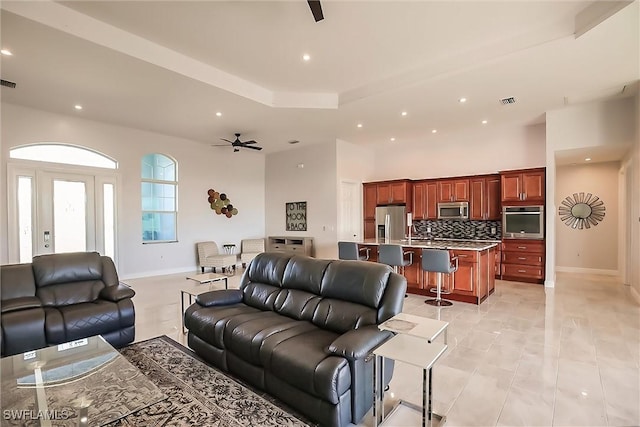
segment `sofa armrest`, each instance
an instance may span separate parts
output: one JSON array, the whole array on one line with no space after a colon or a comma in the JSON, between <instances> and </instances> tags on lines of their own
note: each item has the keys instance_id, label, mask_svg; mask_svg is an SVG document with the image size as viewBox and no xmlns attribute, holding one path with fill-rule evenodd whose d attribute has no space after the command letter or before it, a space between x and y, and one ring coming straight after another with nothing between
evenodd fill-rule
<instances>
[{"instance_id":1,"label":"sofa armrest","mask_svg":"<svg viewBox=\"0 0 640 427\"><path fill-rule=\"evenodd\" d=\"M243 295L241 291L236 289L232 289L230 290L216 290L204 293L196 296L196 303L204 307L208 307L230 305L240 303L243 299Z\"/></svg>"},{"instance_id":2,"label":"sofa armrest","mask_svg":"<svg viewBox=\"0 0 640 427\"><path fill-rule=\"evenodd\" d=\"M357 329L351 330L341 335L329 345L327 351L331 354L341 356L347 358L350 362L364 358L370 354L374 349L393 336L393 333L389 331L380 331L376 325L372 325Z\"/></svg>"},{"instance_id":3,"label":"sofa armrest","mask_svg":"<svg viewBox=\"0 0 640 427\"><path fill-rule=\"evenodd\" d=\"M27 309L38 308L42 307L41 301L36 297L20 297L2 301L1 308L1 312L5 313L13 311L17 311Z\"/></svg>"},{"instance_id":4,"label":"sofa armrest","mask_svg":"<svg viewBox=\"0 0 640 427\"><path fill-rule=\"evenodd\" d=\"M99 298L114 302L117 302L124 299L131 298L135 295L135 291L125 284L121 282L116 286L110 286L106 287L100 291Z\"/></svg>"}]
</instances>

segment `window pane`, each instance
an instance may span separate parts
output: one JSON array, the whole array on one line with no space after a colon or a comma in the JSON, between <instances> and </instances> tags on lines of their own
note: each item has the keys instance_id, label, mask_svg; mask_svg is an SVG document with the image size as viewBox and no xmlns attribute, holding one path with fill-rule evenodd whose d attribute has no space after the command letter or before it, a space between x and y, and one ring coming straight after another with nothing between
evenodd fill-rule
<instances>
[{"instance_id":1,"label":"window pane","mask_svg":"<svg viewBox=\"0 0 640 427\"><path fill-rule=\"evenodd\" d=\"M18 216L19 238L19 257L20 263L27 263L32 261L33 252L32 245L33 240L32 235L32 177L18 177Z\"/></svg>"},{"instance_id":2,"label":"window pane","mask_svg":"<svg viewBox=\"0 0 640 427\"><path fill-rule=\"evenodd\" d=\"M175 211L175 184L160 184L156 183L142 182L141 186L142 200L142 211Z\"/></svg>"},{"instance_id":3,"label":"window pane","mask_svg":"<svg viewBox=\"0 0 640 427\"><path fill-rule=\"evenodd\" d=\"M10 157L13 158L58 163L115 169L117 168L117 163L113 160L101 154L82 148L72 146L57 144L37 144L33 145L20 147L10 150Z\"/></svg>"},{"instance_id":4,"label":"window pane","mask_svg":"<svg viewBox=\"0 0 640 427\"><path fill-rule=\"evenodd\" d=\"M105 184L103 185L104 227L104 255L114 258L115 234L115 221L114 184Z\"/></svg>"},{"instance_id":5,"label":"window pane","mask_svg":"<svg viewBox=\"0 0 640 427\"><path fill-rule=\"evenodd\" d=\"M54 180L54 248L56 253L86 251L86 191L84 182L78 182Z\"/></svg>"},{"instance_id":6,"label":"window pane","mask_svg":"<svg viewBox=\"0 0 640 427\"><path fill-rule=\"evenodd\" d=\"M142 235L143 241L176 241L176 213L142 213Z\"/></svg>"},{"instance_id":7,"label":"window pane","mask_svg":"<svg viewBox=\"0 0 640 427\"><path fill-rule=\"evenodd\" d=\"M154 153L152 154L145 155L142 160L142 178L146 179L166 181L176 181L175 166L175 162L168 157L163 155Z\"/></svg>"}]
</instances>

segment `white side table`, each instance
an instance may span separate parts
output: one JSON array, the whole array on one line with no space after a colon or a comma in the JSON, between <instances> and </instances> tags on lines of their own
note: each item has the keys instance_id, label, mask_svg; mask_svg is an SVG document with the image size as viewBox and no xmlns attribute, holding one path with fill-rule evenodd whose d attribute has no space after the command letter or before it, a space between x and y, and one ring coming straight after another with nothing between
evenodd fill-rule
<instances>
[{"instance_id":1,"label":"white side table","mask_svg":"<svg viewBox=\"0 0 640 427\"><path fill-rule=\"evenodd\" d=\"M388 330L395 333L409 335L425 339L429 342L433 342L440 334L444 333L444 344L448 344L448 335L447 330L449 323L444 321L423 317L404 313L400 313L379 325L379 330Z\"/></svg>"},{"instance_id":2,"label":"white side table","mask_svg":"<svg viewBox=\"0 0 640 427\"><path fill-rule=\"evenodd\" d=\"M444 416L436 415L432 410L432 367L447 349L447 344L433 343L427 342L424 338L403 334L399 334L390 339L373 351L374 357L374 404L373 409L374 427L380 426L401 404L422 412L422 427L435 427L443 425L446 420ZM394 408L385 417L384 408L384 362L385 358L419 367L423 370L422 383L423 389L422 404L421 408L409 402L400 400Z\"/></svg>"}]
</instances>

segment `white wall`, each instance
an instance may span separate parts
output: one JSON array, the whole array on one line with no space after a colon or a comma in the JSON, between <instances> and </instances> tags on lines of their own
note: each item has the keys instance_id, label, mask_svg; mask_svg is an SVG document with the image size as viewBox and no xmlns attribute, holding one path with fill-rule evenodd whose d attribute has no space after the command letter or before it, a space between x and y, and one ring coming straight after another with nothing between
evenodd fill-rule
<instances>
[{"instance_id":1,"label":"white wall","mask_svg":"<svg viewBox=\"0 0 640 427\"><path fill-rule=\"evenodd\" d=\"M638 118L634 97L615 100L582 104L546 112L546 165L547 169L546 188L547 212L556 212L556 166L555 162L556 152L582 148L631 147L636 139L636 131ZM553 286L555 282L556 258L556 230L555 215L547 215L546 226L546 286Z\"/></svg>"},{"instance_id":2,"label":"white wall","mask_svg":"<svg viewBox=\"0 0 640 427\"><path fill-rule=\"evenodd\" d=\"M375 157L374 180L406 178L415 179L494 173L504 170L545 166L545 124L527 126L508 126L494 127L489 125L470 130L463 130L447 134L434 134L425 141L417 143L403 143L399 141L375 145L373 149Z\"/></svg>"},{"instance_id":3,"label":"white wall","mask_svg":"<svg viewBox=\"0 0 640 427\"><path fill-rule=\"evenodd\" d=\"M555 205L560 206L563 199L576 193L591 193L605 203L605 219L597 225L587 229L573 229L562 222L557 212L552 212L555 218L556 234L556 262L558 271L619 275L618 257L619 235L619 205L618 194L619 162L606 162L602 163L571 165L556 167L556 192Z\"/></svg>"},{"instance_id":4,"label":"white wall","mask_svg":"<svg viewBox=\"0 0 640 427\"><path fill-rule=\"evenodd\" d=\"M248 152L234 153L230 150L213 148L207 145L170 136L88 120L72 116L60 115L9 104L2 104L2 169L0 173L3 178L7 176L8 151L13 146L38 142L60 142L90 147L116 159L119 163L118 222L118 271L122 278L195 270L197 265L195 242L203 240L215 240L220 244L228 242L238 245L243 238L261 237L265 235L265 219L264 154ZM141 241L140 158L151 151L169 155L177 160L179 185L178 242L142 245ZM240 213L230 219L214 214L207 202L207 191L210 187L227 194ZM6 179L2 179L0 209L2 213L1 234L7 237L7 213ZM7 240L2 239L2 263L7 263Z\"/></svg>"},{"instance_id":5,"label":"white wall","mask_svg":"<svg viewBox=\"0 0 640 427\"><path fill-rule=\"evenodd\" d=\"M337 258L337 185L336 140L330 142L299 147L291 150L268 154L266 158L265 188L268 196L266 200L266 236L302 236L314 238L315 256L319 258ZM307 201L307 232L286 231L285 222L285 203Z\"/></svg>"}]
</instances>

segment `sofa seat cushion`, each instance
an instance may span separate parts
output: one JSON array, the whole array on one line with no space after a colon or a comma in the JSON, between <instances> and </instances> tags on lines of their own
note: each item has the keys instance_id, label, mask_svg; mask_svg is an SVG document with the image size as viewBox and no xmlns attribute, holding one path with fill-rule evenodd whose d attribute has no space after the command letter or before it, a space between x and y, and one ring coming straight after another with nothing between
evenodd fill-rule
<instances>
[{"instance_id":1,"label":"sofa seat cushion","mask_svg":"<svg viewBox=\"0 0 640 427\"><path fill-rule=\"evenodd\" d=\"M260 356L261 348L265 340L272 336L286 331L292 328L300 333L302 333L305 326L307 331L311 325L307 322L302 322L298 320L269 311L264 311L258 316L252 318L237 316L229 320L224 331L224 342L225 348L229 350L237 356L247 362L257 366L262 366L262 362ZM299 328L301 325L303 329Z\"/></svg>"},{"instance_id":2,"label":"sofa seat cushion","mask_svg":"<svg viewBox=\"0 0 640 427\"><path fill-rule=\"evenodd\" d=\"M47 322L46 326L48 337L60 337L51 341L55 343L67 341L108 333L121 328L121 324L118 307L116 303L105 301L97 301L90 303L83 303L54 308L49 306L46 310Z\"/></svg>"},{"instance_id":3,"label":"sofa seat cushion","mask_svg":"<svg viewBox=\"0 0 640 427\"><path fill-rule=\"evenodd\" d=\"M330 331L320 329L308 322L302 322L308 325L306 330L296 335L285 339L279 334L272 336L265 341L261 354L264 366L271 374L298 389L312 395L335 404L339 402L340 396L346 392L351 386L351 372L347 361L344 357L330 356L326 349L339 335Z\"/></svg>"},{"instance_id":4,"label":"sofa seat cushion","mask_svg":"<svg viewBox=\"0 0 640 427\"><path fill-rule=\"evenodd\" d=\"M227 306L201 307L195 304L188 308L185 314L185 326L194 334L204 341L220 349L224 349L223 335L228 322L235 317L242 319L253 319L261 316L263 312L256 308L241 303Z\"/></svg>"}]
</instances>

